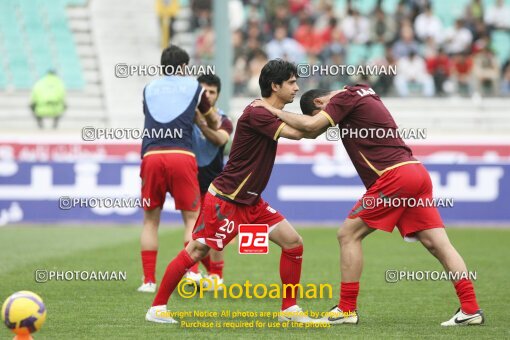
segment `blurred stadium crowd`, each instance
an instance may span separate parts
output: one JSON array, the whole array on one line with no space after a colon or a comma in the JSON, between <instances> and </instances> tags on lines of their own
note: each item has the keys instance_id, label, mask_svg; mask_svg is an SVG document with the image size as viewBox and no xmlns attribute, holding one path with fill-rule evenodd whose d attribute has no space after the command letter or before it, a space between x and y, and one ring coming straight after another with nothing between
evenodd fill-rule
<instances>
[{"instance_id":1,"label":"blurred stadium crowd","mask_svg":"<svg viewBox=\"0 0 510 340\"><path fill-rule=\"evenodd\" d=\"M389 1L375 0L334 1L290 0L236 0L230 2L230 25L233 32L235 95L258 95L258 76L263 65L270 59L279 57L298 63L346 65L397 65L397 75L367 76L375 90L383 95L412 96L510 96L510 5L501 0L430 1L414 0ZM189 0L194 15L190 30L195 33L195 62L211 63L214 55L214 44L215 34L212 25L212 0ZM308 87L337 88L347 83L359 80L359 76L347 76L323 77L316 75L302 81Z\"/></svg>"}]
</instances>

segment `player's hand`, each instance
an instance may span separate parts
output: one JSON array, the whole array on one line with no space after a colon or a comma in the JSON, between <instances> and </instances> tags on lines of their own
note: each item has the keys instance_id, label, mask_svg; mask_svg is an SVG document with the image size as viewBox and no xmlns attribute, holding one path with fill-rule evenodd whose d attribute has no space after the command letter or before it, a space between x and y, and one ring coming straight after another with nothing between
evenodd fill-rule
<instances>
[{"instance_id":1,"label":"player's hand","mask_svg":"<svg viewBox=\"0 0 510 340\"><path fill-rule=\"evenodd\" d=\"M274 115L277 116L278 110L279 109L275 108L266 102L261 99L255 99L251 104L251 106L256 107L263 107L269 111Z\"/></svg>"},{"instance_id":2,"label":"player's hand","mask_svg":"<svg viewBox=\"0 0 510 340\"><path fill-rule=\"evenodd\" d=\"M197 126L201 127L205 125L207 125L207 123L205 119L202 114L201 114L199 110L195 110L195 114L194 121Z\"/></svg>"}]
</instances>

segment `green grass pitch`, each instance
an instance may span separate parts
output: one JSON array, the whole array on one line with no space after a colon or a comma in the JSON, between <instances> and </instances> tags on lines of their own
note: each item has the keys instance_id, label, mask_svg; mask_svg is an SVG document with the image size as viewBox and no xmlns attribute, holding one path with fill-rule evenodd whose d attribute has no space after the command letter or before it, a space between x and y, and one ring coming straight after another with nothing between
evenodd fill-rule
<instances>
[{"instance_id":1,"label":"green grass pitch","mask_svg":"<svg viewBox=\"0 0 510 340\"><path fill-rule=\"evenodd\" d=\"M358 326L337 326L326 329L268 328L217 329L183 328L179 326L154 324L143 319L154 295L135 292L141 281L139 242L140 227L47 227L5 227L0 229L0 297L2 301L12 293L21 290L31 290L42 296L48 311L46 322L40 331L34 334L34 339L175 339L182 338L241 339L260 338L269 339L292 338L300 339L323 338L481 338L493 339L510 338L508 323L509 302L507 289L510 277L508 268L510 229L448 229L450 238L465 259L470 270L477 272L476 290L479 302L486 314L486 325L479 327L442 328L439 324L452 316L459 305L451 282L416 281L392 283L385 283L385 271L390 269L407 270L441 270L440 265L419 243L405 243L396 232L392 234L377 232L369 236L364 243L365 263L358 303L360 322ZM332 298L299 300L304 310L325 311L337 303L339 280L339 251L336 239L336 230L329 228L306 228L302 226L298 229L306 242L301 283L330 283L334 289ZM280 282L278 273L280 250L272 244L268 255L237 255L237 239L226 249L224 272L227 284L249 282L269 284ZM279 311L280 299L214 299L210 294L205 297L188 299L175 296L170 300L169 309L173 311ZM127 271L127 281L53 281L45 283L35 283L34 274L36 269L63 270ZM160 249L157 266L157 278L161 278L167 264L182 247L182 229L162 228L160 232ZM13 334L1 325L0 339L12 339ZM224 321L220 318L210 319L187 318L186 321ZM228 321L251 321L251 319L237 319ZM264 322L272 322L266 318L260 318Z\"/></svg>"}]
</instances>

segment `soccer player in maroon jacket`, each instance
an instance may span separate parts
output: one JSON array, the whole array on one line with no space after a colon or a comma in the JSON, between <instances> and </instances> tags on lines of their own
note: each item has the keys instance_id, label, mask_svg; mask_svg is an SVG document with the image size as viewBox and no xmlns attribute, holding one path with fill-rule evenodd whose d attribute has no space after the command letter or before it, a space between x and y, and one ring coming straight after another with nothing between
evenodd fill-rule
<instances>
[{"instance_id":1,"label":"soccer player in maroon jacket","mask_svg":"<svg viewBox=\"0 0 510 340\"><path fill-rule=\"evenodd\" d=\"M397 125L377 94L366 85L357 85L334 91L316 89L308 91L302 96L300 104L304 115L293 114L271 106L257 99L252 105L265 107L289 125L301 131L312 133L322 133L329 127L338 126L348 137L342 139L344 146L365 186L367 191L354 207L340 228L337 236L341 251L341 283L339 304L332 309L330 316L324 319L332 324L357 324L359 319L356 307L363 262L362 255L362 240L376 229L391 232L396 226L403 237L408 240L417 238L440 262L447 271L460 274L461 279L454 282L455 287L461 306L452 318L440 325L449 326L482 324L484 320L483 311L479 309L472 283L468 278L466 266L462 258L450 242L444 228L442 220L436 207L410 206L401 205L393 207L388 203L372 205L380 198L405 200L411 198L430 202L432 198L432 185L430 177L425 167L413 157L411 150L400 137L392 138L377 138L371 135L367 138L351 138L357 136L354 132L364 129L373 129L392 130L395 137ZM392 135L385 132L383 136Z\"/></svg>"},{"instance_id":2,"label":"soccer player in maroon jacket","mask_svg":"<svg viewBox=\"0 0 510 340\"><path fill-rule=\"evenodd\" d=\"M208 127L207 123L199 112L196 113L193 134L193 150L196 156L198 167L198 176L201 198L201 205L203 205L204 198L212 181L220 174L224 167L224 151L225 147L228 142L233 131L233 125L231 121L228 117L221 109L215 109L221 118L219 127L216 131ZM217 285L221 291L223 282L223 275L224 261L223 252L211 250L207 256L201 261L207 271L205 277L211 281L211 285L207 288L213 291ZM214 107L218 99L221 92L221 80L217 75L207 74L196 78L204 89L210 104ZM188 272L185 277L198 284L203 277L198 268L200 263L196 263ZM189 239L191 239L192 231L191 229Z\"/></svg>"},{"instance_id":3,"label":"soccer player in maroon jacket","mask_svg":"<svg viewBox=\"0 0 510 340\"><path fill-rule=\"evenodd\" d=\"M206 256L211 248L220 251L238 234L238 225L250 223L265 224L269 225L269 239L280 246L282 250L280 261L280 275L282 283L295 285L299 283L300 279L303 250L302 238L285 218L260 197L268 182L275 160L278 138L301 139L305 134L289 126L264 108L248 105L238 121L228 162L222 172L210 185L193 232L193 240L169 263L156 296L151 307L146 314L146 320L161 323L178 323L166 313L168 299L188 269ZM259 80L263 100L275 107L283 108L285 104L292 102L299 88L296 81L297 70L294 64L278 59L269 61L263 68ZM314 320L304 315L296 303L296 289L286 285L281 309L284 313L279 316L279 321L313 322ZM317 137L309 133L306 137Z\"/></svg>"}]
</instances>

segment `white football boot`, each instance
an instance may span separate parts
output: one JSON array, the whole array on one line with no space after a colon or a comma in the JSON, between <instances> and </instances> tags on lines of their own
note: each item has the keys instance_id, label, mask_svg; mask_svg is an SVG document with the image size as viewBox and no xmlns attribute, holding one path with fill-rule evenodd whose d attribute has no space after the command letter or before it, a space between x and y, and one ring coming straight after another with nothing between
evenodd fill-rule
<instances>
[{"instance_id":1,"label":"white football boot","mask_svg":"<svg viewBox=\"0 0 510 340\"><path fill-rule=\"evenodd\" d=\"M166 305L161 305L159 306L154 306L150 308L149 309L146 314L145 319L148 321L157 323L178 324L179 322L172 318L170 314L170 311L168 311Z\"/></svg>"},{"instance_id":2,"label":"white football boot","mask_svg":"<svg viewBox=\"0 0 510 340\"><path fill-rule=\"evenodd\" d=\"M200 272L196 273L192 272L193 271L189 271L184 275L184 279L185 279L188 281L192 281L198 286L200 286L200 282L203 278L202 274Z\"/></svg>"},{"instance_id":3,"label":"white football boot","mask_svg":"<svg viewBox=\"0 0 510 340\"><path fill-rule=\"evenodd\" d=\"M211 287L206 286L209 288L209 291L223 291L223 286L224 282L223 278L220 278L219 275L215 274L213 274L205 276L205 279L210 280L210 284L207 280L207 285L211 284Z\"/></svg>"},{"instance_id":4,"label":"white football boot","mask_svg":"<svg viewBox=\"0 0 510 340\"><path fill-rule=\"evenodd\" d=\"M358 324L359 320L359 315L357 311L343 312L337 305L328 312L325 315L321 320L322 322L326 322L332 325L343 324Z\"/></svg>"},{"instance_id":5,"label":"white football boot","mask_svg":"<svg viewBox=\"0 0 510 340\"><path fill-rule=\"evenodd\" d=\"M278 319L279 322L290 322L309 323L313 323L320 322L320 320L311 318L297 305L294 305L284 310L279 312Z\"/></svg>"},{"instance_id":6,"label":"white football boot","mask_svg":"<svg viewBox=\"0 0 510 340\"><path fill-rule=\"evenodd\" d=\"M155 283L149 282L147 283L142 283L142 284L137 290L138 292L151 293L155 293L156 291L157 286Z\"/></svg>"},{"instance_id":7,"label":"white football boot","mask_svg":"<svg viewBox=\"0 0 510 340\"><path fill-rule=\"evenodd\" d=\"M480 309L473 314L466 314L459 308L453 317L449 320L442 323L441 322L441 326L457 326L476 325L480 325L484 324L485 320L483 310Z\"/></svg>"}]
</instances>

